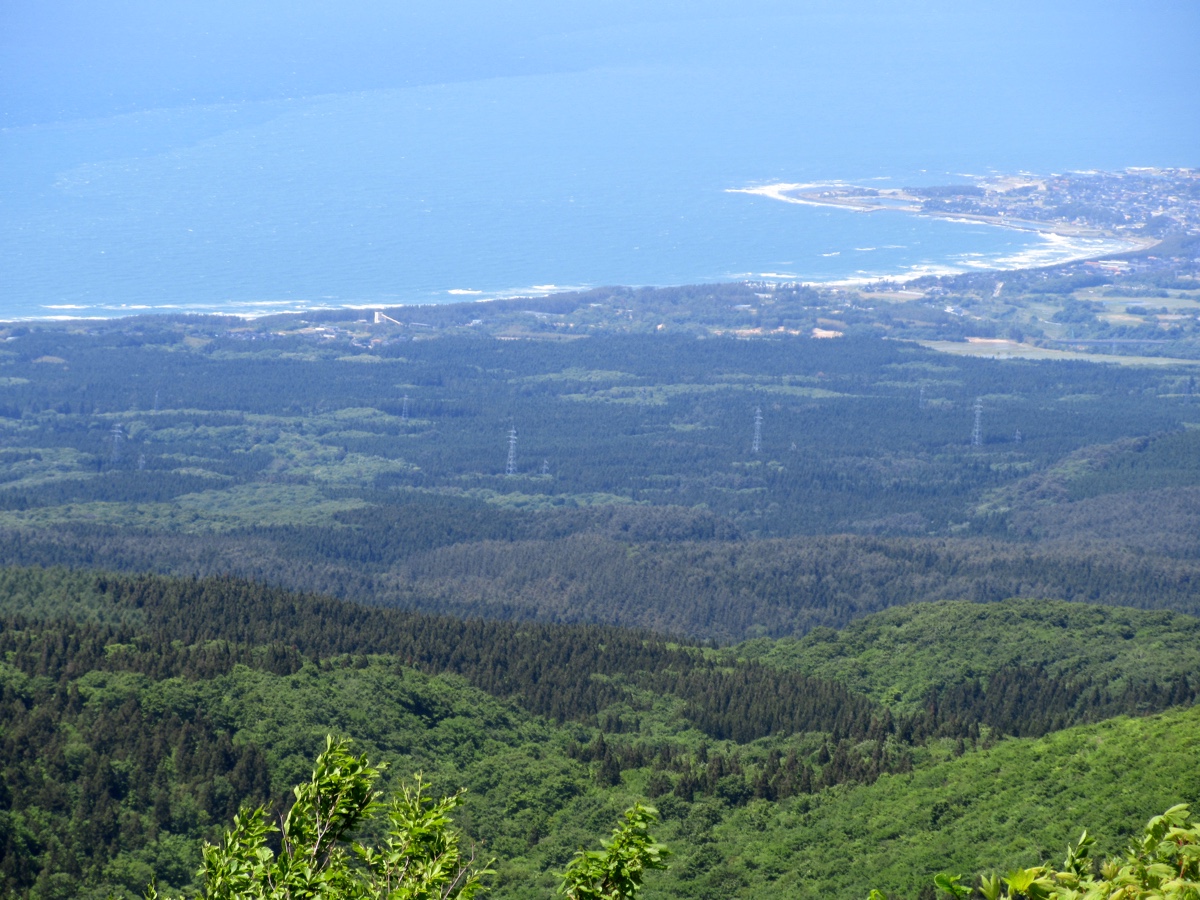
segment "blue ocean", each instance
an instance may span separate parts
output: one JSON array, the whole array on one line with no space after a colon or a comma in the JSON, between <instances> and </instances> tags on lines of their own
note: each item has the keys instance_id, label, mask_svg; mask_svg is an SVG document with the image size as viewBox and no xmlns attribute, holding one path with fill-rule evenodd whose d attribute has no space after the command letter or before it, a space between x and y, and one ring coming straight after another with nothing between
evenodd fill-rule
<instances>
[{"instance_id":1,"label":"blue ocean","mask_svg":"<svg viewBox=\"0 0 1200 900\"><path fill-rule=\"evenodd\" d=\"M272 4L115 2L88 6L54 0L0 11L0 319L190 311L251 314L316 307L451 302L610 284L661 285L741 279L825 281L1049 262L1081 248L1054 246L1033 234L889 212L869 213L788 204L738 190L778 182L846 181L881 186L945 183L988 173L1200 165L1200 9L1191 4L865 2L852 7L821 3L512 4Z\"/></svg>"}]
</instances>

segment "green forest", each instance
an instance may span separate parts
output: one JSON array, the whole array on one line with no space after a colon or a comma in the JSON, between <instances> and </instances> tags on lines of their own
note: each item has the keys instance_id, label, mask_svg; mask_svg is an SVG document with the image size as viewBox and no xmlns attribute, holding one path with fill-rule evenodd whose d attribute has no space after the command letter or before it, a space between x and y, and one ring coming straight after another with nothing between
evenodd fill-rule
<instances>
[{"instance_id":1,"label":"green forest","mask_svg":"<svg viewBox=\"0 0 1200 900\"><path fill-rule=\"evenodd\" d=\"M691 296L684 289L538 301L539 316L577 309L601 323L582 337L545 323L513 332L516 301L493 331L452 324L468 310L448 307L421 330L369 322L355 310L260 322L182 316L4 327L0 365L0 895L17 898L139 898L152 880L163 896L197 896L203 842L217 843L246 805L284 817L330 735L385 766L379 786L392 795L420 774L434 797L464 792L450 817L482 859L496 858L481 897L554 897L564 868L639 802L658 810L654 836L670 850L669 868L646 873L645 898L936 897L933 877L1001 872L1057 861L1084 828L1097 837L1096 859L1122 853L1151 817L1200 799L1200 415L1192 367L955 356L863 328L821 341L792 329L718 333L750 287L708 293L713 329L607 327L620 303L647 322ZM826 303L797 288L789 303Z\"/></svg>"},{"instance_id":2,"label":"green forest","mask_svg":"<svg viewBox=\"0 0 1200 900\"><path fill-rule=\"evenodd\" d=\"M195 575L230 574L349 599L466 616L613 624L727 642L840 626L867 612L918 600L1033 596L1195 612L1200 527L1200 413L1186 369L954 357L900 341L718 338L608 334L567 342L448 337L359 345L345 334L286 332L259 343L210 320L168 325L121 319L121 324L31 328L0 348L0 561Z\"/></svg>"},{"instance_id":3,"label":"green forest","mask_svg":"<svg viewBox=\"0 0 1200 900\"><path fill-rule=\"evenodd\" d=\"M163 888L192 890L201 839L215 840L244 802L285 807L289 785L302 780L331 729L389 765L389 787L420 772L438 793L467 789L456 823L498 861L492 896L552 896L555 876L580 846L593 845L624 807L648 797L663 816L659 837L677 854L670 870L650 876L649 897L818 896L880 890L913 897L936 871L1037 863L1085 826L1108 832L1110 854L1153 810L1200 797L1197 618L1065 602L923 603L861 619L851 631L820 633L764 651L762 640L721 650L609 627L470 621L357 605L235 580L96 574L34 568L4 571L0 677L4 768L5 891L17 897L137 895L153 876ZM811 674L799 670L805 643L824 647ZM846 869L847 838L867 865ZM963 658L964 630L981 650ZM894 635L888 647L867 637L876 630ZM844 675L868 668L870 683Z\"/></svg>"}]
</instances>

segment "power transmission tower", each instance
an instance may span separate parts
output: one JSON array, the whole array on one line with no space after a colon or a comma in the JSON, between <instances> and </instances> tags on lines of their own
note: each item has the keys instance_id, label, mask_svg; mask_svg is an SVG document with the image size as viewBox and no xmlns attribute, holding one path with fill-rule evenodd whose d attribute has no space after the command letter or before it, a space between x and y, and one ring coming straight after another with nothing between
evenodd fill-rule
<instances>
[{"instance_id":1,"label":"power transmission tower","mask_svg":"<svg viewBox=\"0 0 1200 900\"><path fill-rule=\"evenodd\" d=\"M1019 429L1017 429L1014 434L1014 438L1013 439L1015 443L1021 443L1023 439L1023 435Z\"/></svg>"},{"instance_id":2,"label":"power transmission tower","mask_svg":"<svg viewBox=\"0 0 1200 900\"><path fill-rule=\"evenodd\" d=\"M977 398L974 407L974 425L972 435L972 446L979 447L982 445L982 427L981 423L982 417L982 402L981 398Z\"/></svg>"},{"instance_id":3,"label":"power transmission tower","mask_svg":"<svg viewBox=\"0 0 1200 900\"><path fill-rule=\"evenodd\" d=\"M545 476L549 475L549 463L548 458L544 458L541 469L541 475Z\"/></svg>"},{"instance_id":4,"label":"power transmission tower","mask_svg":"<svg viewBox=\"0 0 1200 900\"><path fill-rule=\"evenodd\" d=\"M761 431L763 418L760 406L756 410L754 424L754 433L752 447L752 453L756 454L760 453L761 447Z\"/></svg>"},{"instance_id":5,"label":"power transmission tower","mask_svg":"<svg viewBox=\"0 0 1200 900\"><path fill-rule=\"evenodd\" d=\"M407 422L409 417L409 399L407 394L403 397L402 416L402 421Z\"/></svg>"},{"instance_id":6,"label":"power transmission tower","mask_svg":"<svg viewBox=\"0 0 1200 900\"><path fill-rule=\"evenodd\" d=\"M508 439L509 447L506 468L506 476L512 476L516 474L516 454L517 432L514 426L510 431Z\"/></svg>"},{"instance_id":7,"label":"power transmission tower","mask_svg":"<svg viewBox=\"0 0 1200 900\"><path fill-rule=\"evenodd\" d=\"M114 464L120 461L121 455L121 447L125 436L122 427L120 423L115 423L110 431L112 443L112 460Z\"/></svg>"},{"instance_id":8,"label":"power transmission tower","mask_svg":"<svg viewBox=\"0 0 1200 900\"><path fill-rule=\"evenodd\" d=\"M920 388L918 403L919 409L925 409L925 387L922 385Z\"/></svg>"}]
</instances>

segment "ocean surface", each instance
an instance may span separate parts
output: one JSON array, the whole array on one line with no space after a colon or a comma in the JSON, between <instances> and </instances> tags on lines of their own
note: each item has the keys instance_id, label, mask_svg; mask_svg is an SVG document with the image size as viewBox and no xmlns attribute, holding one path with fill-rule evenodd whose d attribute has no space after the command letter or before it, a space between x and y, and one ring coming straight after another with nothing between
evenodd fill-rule
<instances>
[{"instance_id":1,"label":"ocean surface","mask_svg":"<svg viewBox=\"0 0 1200 900\"><path fill-rule=\"evenodd\" d=\"M1191 4L1148 2L977 5L865 3L852 14L816 2L802 15L786 4L667 3L652 16L633 4L600 4L584 13L519 1L505 17L464 2L403 12L364 4L356 17L330 19L327 7L303 4L286 28L267 13L248 23L240 6L180 3L174 19L159 6L117 2L104 14L56 1L0 15L0 242L0 318L82 317L181 311L251 314L327 306L444 302L611 284L660 285L744 279L821 281L1035 264L1114 249L980 225L910 215L800 206L731 190L778 182L844 181L893 186L959 181L972 174L1200 164L1199 13Z\"/></svg>"}]
</instances>

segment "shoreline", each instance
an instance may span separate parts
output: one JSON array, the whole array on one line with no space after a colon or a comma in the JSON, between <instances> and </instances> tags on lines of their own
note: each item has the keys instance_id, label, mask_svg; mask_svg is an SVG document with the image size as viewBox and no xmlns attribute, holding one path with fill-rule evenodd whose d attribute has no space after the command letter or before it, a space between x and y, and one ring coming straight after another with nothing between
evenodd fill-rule
<instances>
[{"instance_id":1,"label":"shoreline","mask_svg":"<svg viewBox=\"0 0 1200 900\"><path fill-rule=\"evenodd\" d=\"M798 205L833 208L862 213L881 212L896 212L966 224L977 224L1038 235L1049 242L1086 240L1112 242L1104 248L1089 247L1065 248L1063 256L1041 263L1016 257L992 259L981 265L962 264L926 267L922 270L891 274L875 274L823 281L801 280L805 283L830 287L856 287L885 281L903 284L925 277L957 275L972 271L996 271L1000 272L1048 268L1121 254L1144 253L1161 243L1161 239L1136 237L1097 229L998 216L922 209L919 199L897 189L884 196L897 202L881 203L874 197L825 197L824 192L849 189L855 186L842 182L802 183L779 182L750 188L727 188L726 193L741 193ZM816 189L821 189L822 195L812 196Z\"/></svg>"},{"instance_id":2,"label":"shoreline","mask_svg":"<svg viewBox=\"0 0 1200 900\"><path fill-rule=\"evenodd\" d=\"M756 282L795 283L830 289L851 289L886 283L903 286L920 279L986 272L1006 272L1047 269L1085 261L1143 254L1162 243L1161 239L1131 235L1089 227L1000 216L924 209L922 199L902 189L882 189L873 195L844 195L836 192L864 190L849 182L827 181L802 183L782 182L743 188L725 188L726 193L748 194L790 204L831 208L864 213L889 211L964 224L982 225L1037 235L1044 243L1005 255L985 257L968 254L940 263L915 264L894 272L860 272L847 277L815 278L772 272L746 272L701 282L682 282L678 284L626 285L622 287L678 287L686 284ZM65 303L44 306L38 313L0 318L5 323L83 323L141 317L177 315L223 317L249 321L279 314L299 315L334 310L358 310L366 314L374 310L446 306L470 302L480 303L540 297L595 289L603 285L572 285L538 284L523 288L494 290L455 287L421 299L330 302L331 298L286 300L248 300L228 310L215 307L201 309L182 304L118 306Z\"/></svg>"}]
</instances>

